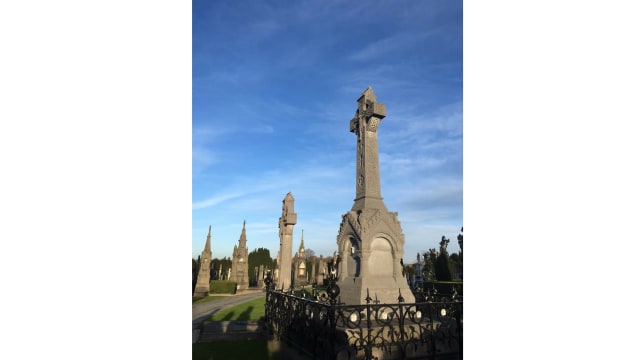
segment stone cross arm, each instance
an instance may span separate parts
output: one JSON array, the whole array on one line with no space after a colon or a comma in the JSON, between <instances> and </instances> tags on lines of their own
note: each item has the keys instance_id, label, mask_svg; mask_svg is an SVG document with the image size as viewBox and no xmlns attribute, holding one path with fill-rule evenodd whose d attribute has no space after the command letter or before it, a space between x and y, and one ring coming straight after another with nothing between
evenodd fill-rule
<instances>
[{"instance_id":1,"label":"stone cross arm","mask_svg":"<svg viewBox=\"0 0 640 360\"><path fill-rule=\"evenodd\" d=\"M382 119L386 116L386 105L378 102L377 101L376 97L371 87L368 87L358 100L358 109L354 117L350 122L350 131L355 132L357 131L361 121L364 121L366 125L372 117L378 119L374 125L374 132L378 121Z\"/></svg>"}]
</instances>

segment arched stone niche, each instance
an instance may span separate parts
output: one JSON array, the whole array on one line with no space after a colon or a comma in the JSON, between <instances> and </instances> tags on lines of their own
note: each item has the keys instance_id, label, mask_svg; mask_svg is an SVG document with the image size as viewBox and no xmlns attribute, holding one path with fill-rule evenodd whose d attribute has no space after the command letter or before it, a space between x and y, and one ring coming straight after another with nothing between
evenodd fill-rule
<instances>
[{"instance_id":1,"label":"arched stone niche","mask_svg":"<svg viewBox=\"0 0 640 360\"><path fill-rule=\"evenodd\" d=\"M369 275L376 276L386 276L393 275L394 271L394 256L393 247L389 240L381 236L377 236L371 241L370 250L370 254L368 264Z\"/></svg>"},{"instance_id":2,"label":"arched stone niche","mask_svg":"<svg viewBox=\"0 0 640 360\"><path fill-rule=\"evenodd\" d=\"M298 272L298 276L302 276L306 275L306 266L305 261L303 258L300 262L300 264Z\"/></svg>"},{"instance_id":3,"label":"arched stone niche","mask_svg":"<svg viewBox=\"0 0 640 360\"><path fill-rule=\"evenodd\" d=\"M352 236L348 236L348 239L344 243L345 248L343 249L343 253L347 254L346 259L346 269L348 277L356 277L360 276L360 267L361 261L360 257L361 255L359 250L358 241Z\"/></svg>"}]
</instances>

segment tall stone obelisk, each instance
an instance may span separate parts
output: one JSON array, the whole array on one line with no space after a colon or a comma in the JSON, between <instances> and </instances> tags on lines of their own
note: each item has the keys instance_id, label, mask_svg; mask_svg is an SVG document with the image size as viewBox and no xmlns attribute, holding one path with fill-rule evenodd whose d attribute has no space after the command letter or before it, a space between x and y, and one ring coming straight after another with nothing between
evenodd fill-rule
<instances>
[{"instance_id":1,"label":"tall stone obelisk","mask_svg":"<svg viewBox=\"0 0 640 360\"><path fill-rule=\"evenodd\" d=\"M378 136L377 131L381 121L386 115L386 106L378 102L372 88L368 87L358 99L358 108L350 124L350 131L357 136L356 155L356 196L351 210L343 215L337 239L338 249L341 260L339 265L338 284L341 290L340 295L342 302L349 304L364 304L369 289L369 296L383 303L397 303L400 294L406 303L416 301L402 273L402 266L400 262L403 256L405 239L396 212L388 212L381 195L378 153Z\"/></svg>"},{"instance_id":2,"label":"tall stone obelisk","mask_svg":"<svg viewBox=\"0 0 640 360\"><path fill-rule=\"evenodd\" d=\"M292 271L291 273L292 257L292 240L293 228L297 221L297 215L294 211L294 199L290 192L284 197L282 208L282 214L279 220L280 253L280 264L279 275L276 289L289 289L291 286Z\"/></svg>"},{"instance_id":3,"label":"tall stone obelisk","mask_svg":"<svg viewBox=\"0 0 640 360\"><path fill-rule=\"evenodd\" d=\"M205 247L201 254L200 258L201 262L196 284L193 296L208 296L210 287L210 271L212 254L210 241L211 237L211 227L210 225L205 245Z\"/></svg>"}]
</instances>

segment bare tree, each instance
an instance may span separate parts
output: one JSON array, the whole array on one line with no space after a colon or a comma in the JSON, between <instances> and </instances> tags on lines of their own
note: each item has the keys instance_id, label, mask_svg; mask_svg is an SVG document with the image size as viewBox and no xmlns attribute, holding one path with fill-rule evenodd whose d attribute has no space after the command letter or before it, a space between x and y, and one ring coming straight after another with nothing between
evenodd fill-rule
<instances>
[{"instance_id":1,"label":"bare tree","mask_svg":"<svg viewBox=\"0 0 640 360\"><path fill-rule=\"evenodd\" d=\"M315 257L315 251L309 248L310 249L305 249L305 259L309 259Z\"/></svg>"}]
</instances>

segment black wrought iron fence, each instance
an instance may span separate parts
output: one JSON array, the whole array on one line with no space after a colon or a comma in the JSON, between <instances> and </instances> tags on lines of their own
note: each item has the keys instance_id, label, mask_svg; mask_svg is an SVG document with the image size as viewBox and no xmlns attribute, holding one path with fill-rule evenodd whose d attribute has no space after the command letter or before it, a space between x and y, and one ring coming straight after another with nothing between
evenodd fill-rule
<instances>
[{"instance_id":1,"label":"black wrought iron fence","mask_svg":"<svg viewBox=\"0 0 640 360\"><path fill-rule=\"evenodd\" d=\"M368 296L365 304L354 305L340 304L336 299L339 289L331 289L334 283L329 285L327 293L331 295L328 299L299 297L285 291L274 291L268 285L265 313L267 329L273 336L304 353L313 359L373 359L386 358L409 359L462 359L463 302L456 294L440 295L430 293L416 294L417 303L404 303L402 297L397 304L372 303Z\"/></svg>"}]
</instances>

